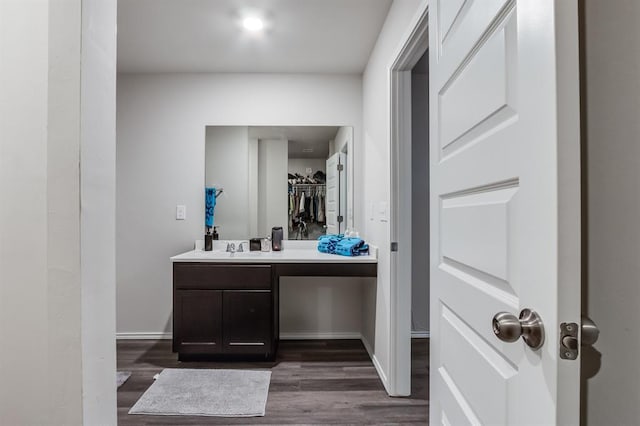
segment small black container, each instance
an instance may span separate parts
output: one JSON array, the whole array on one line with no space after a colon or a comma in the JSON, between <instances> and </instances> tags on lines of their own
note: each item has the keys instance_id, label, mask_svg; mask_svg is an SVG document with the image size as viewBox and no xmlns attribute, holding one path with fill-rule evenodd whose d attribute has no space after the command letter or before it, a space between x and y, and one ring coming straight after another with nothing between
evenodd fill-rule
<instances>
[{"instance_id":1,"label":"small black container","mask_svg":"<svg viewBox=\"0 0 640 426\"><path fill-rule=\"evenodd\" d=\"M260 251L261 249L261 239L259 238L251 238L249 243L250 249L250 251Z\"/></svg>"},{"instance_id":2,"label":"small black container","mask_svg":"<svg viewBox=\"0 0 640 426\"><path fill-rule=\"evenodd\" d=\"M283 232L283 228L281 227L273 227L272 230L272 250L275 251L281 251L282 249Z\"/></svg>"},{"instance_id":3,"label":"small black container","mask_svg":"<svg viewBox=\"0 0 640 426\"><path fill-rule=\"evenodd\" d=\"M212 243L213 237L210 233L206 233L204 239L204 250L207 251L212 251Z\"/></svg>"}]
</instances>

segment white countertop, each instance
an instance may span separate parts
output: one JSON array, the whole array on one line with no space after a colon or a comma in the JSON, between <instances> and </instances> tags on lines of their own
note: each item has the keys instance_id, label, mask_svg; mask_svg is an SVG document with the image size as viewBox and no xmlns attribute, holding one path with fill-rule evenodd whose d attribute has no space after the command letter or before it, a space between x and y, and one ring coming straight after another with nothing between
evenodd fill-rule
<instances>
[{"instance_id":1,"label":"white countertop","mask_svg":"<svg viewBox=\"0 0 640 426\"><path fill-rule=\"evenodd\" d=\"M256 251L247 251L234 253L230 253L221 250L209 251L204 251L199 249L190 251L169 258L173 262L200 262L231 263L235 262L242 263L377 263L377 249L374 247L370 247L370 254L365 256L345 256L322 253L317 250L317 241L283 241L283 250L266 252Z\"/></svg>"}]
</instances>

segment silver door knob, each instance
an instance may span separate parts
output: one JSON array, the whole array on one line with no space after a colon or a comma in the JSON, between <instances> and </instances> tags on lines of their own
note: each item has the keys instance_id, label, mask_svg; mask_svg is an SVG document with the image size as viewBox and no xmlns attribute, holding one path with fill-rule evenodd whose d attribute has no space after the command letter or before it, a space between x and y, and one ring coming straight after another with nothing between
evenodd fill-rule
<instances>
[{"instance_id":1,"label":"silver door knob","mask_svg":"<svg viewBox=\"0 0 640 426\"><path fill-rule=\"evenodd\" d=\"M542 321L537 313L528 309L523 309L520 313L519 318L512 314L507 312L500 312L495 315L492 322L494 334L501 340L507 342L513 342L517 341L519 337L522 337L526 344L533 349L538 349L544 344L544 327Z\"/></svg>"},{"instance_id":2,"label":"silver door knob","mask_svg":"<svg viewBox=\"0 0 640 426\"><path fill-rule=\"evenodd\" d=\"M597 326L590 318L584 316L582 317L581 334L581 345L593 345L598 340L599 334L599 330Z\"/></svg>"}]
</instances>

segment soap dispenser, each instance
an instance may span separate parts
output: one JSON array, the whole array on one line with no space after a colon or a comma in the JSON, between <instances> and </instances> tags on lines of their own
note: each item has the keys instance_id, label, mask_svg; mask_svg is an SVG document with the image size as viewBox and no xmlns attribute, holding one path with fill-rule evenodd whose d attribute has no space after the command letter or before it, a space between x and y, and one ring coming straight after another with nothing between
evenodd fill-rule
<instances>
[{"instance_id":1,"label":"soap dispenser","mask_svg":"<svg viewBox=\"0 0 640 426\"><path fill-rule=\"evenodd\" d=\"M207 251L212 251L212 239L213 237L210 229L207 229L207 231L204 237L204 250Z\"/></svg>"}]
</instances>

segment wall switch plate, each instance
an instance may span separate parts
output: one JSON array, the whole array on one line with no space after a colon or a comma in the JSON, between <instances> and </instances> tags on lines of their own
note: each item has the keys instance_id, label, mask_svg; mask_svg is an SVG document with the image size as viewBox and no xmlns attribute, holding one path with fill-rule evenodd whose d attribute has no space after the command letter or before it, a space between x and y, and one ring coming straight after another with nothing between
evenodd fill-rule
<instances>
[{"instance_id":1,"label":"wall switch plate","mask_svg":"<svg viewBox=\"0 0 640 426\"><path fill-rule=\"evenodd\" d=\"M186 218L186 206L184 205L177 205L176 208L176 220L185 220Z\"/></svg>"},{"instance_id":2,"label":"wall switch plate","mask_svg":"<svg viewBox=\"0 0 640 426\"><path fill-rule=\"evenodd\" d=\"M382 222L388 222L388 206L387 202L381 201L383 202L379 202L378 207L378 213L379 221Z\"/></svg>"}]
</instances>

